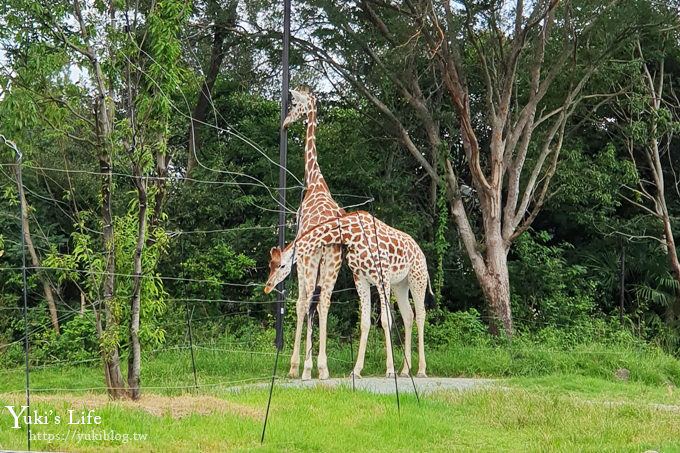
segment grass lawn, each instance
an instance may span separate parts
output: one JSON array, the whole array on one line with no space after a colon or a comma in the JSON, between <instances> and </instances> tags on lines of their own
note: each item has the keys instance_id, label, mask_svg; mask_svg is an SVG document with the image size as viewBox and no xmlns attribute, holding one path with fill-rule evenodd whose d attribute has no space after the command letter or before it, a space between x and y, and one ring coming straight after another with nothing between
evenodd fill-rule
<instances>
[{"instance_id":1,"label":"grass lawn","mask_svg":"<svg viewBox=\"0 0 680 453\"><path fill-rule=\"evenodd\" d=\"M33 426L33 434L69 436L69 440L33 441L32 448L48 451L312 451L585 451L639 452L649 450L680 453L680 392L669 386L651 386L634 382L616 383L596 378L564 375L501 380L494 387L464 392L441 392L423 397L419 406L412 395L402 395L401 414L396 411L395 398L342 389L305 389L279 388L275 390L265 443L259 444L268 393L267 389L255 388L233 392L216 389L172 397L146 392L140 402L109 402L99 393L36 395L32 408L62 415L62 424ZM26 431L11 429L13 418L4 408L0 418L0 449L26 449ZM147 440L77 440L77 434L89 433L93 430L123 434L147 434ZM81 410L95 409L102 421L101 425L69 426L66 419L69 408L79 414ZM1 405L22 404L23 394L0 394Z\"/></svg>"},{"instance_id":2,"label":"grass lawn","mask_svg":"<svg viewBox=\"0 0 680 453\"><path fill-rule=\"evenodd\" d=\"M50 424L33 425L32 449L44 451L153 451L170 452L201 451L457 451L492 452L543 451L680 452L680 361L655 349L606 348L596 344L561 350L522 344L517 346L461 345L428 351L429 375L440 376L491 377L498 379L492 387L464 392L443 391L423 397L419 406L413 395L401 395L401 413L397 412L394 396L376 395L344 389L300 389L276 387L265 444L259 443L269 389L261 387L232 391L228 386L266 381L271 374L274 359L270 348L256 348L252 351L226 344L196 348L195 354L199 388L195 390L189 351L168 350L145 355L142 374L143 394L141 401L110 402L103 391L101 366L97 363L75 365L57 364L31 370L32 408L40 415L50 414ZM11 428L14 419L4 406L24 404L24 368L0 369L0 449L26 449L26 430ZM347 346L329 349L329 366L332 377L346 376L352 368L353 353ZM384 374L384 354L375 340L366 357L365 376ZM69 409L78 417L81 411L95 410L102 423L97 425L68 425ZM615 380L614 371L620 368L631 370L629 382ZM280 376L287 373L290 357L283 353L278 370ZM94 434L118 435L118 439L91 439ZM120 436L146 435L140 441ZM61 416L61 424L55 424L54 416Z\"/></svg>"}]
</instances>

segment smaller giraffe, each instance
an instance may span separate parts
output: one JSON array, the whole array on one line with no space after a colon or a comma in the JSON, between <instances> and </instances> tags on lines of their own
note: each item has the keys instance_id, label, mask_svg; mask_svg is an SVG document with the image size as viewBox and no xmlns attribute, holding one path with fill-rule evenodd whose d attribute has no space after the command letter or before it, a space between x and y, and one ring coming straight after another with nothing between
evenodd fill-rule
<instances>
[{"instance_id":1,"label":"smaller giraffe","mask_svg":"<svg viewBox=\"0 0 680 453\"><path fill-rule=\"evenodd\" d=\"M359 378L362 371L370 322L370 285L377 286L381 304L381 321L386 341L386 365L388 377L394 375L394 364L389 329L392 323L388 307L391 290L395 295L405 328L405 360L401 375L408 375L411 367L411 340L413 316L408 297L409 289L412 294L418 331L418 346L419 360L418 377L426 377L426 365L424 347L425 296L427 291L433 296L425 256L420 248L410 235L391 227L364 211L357 211L320 224L300 236L283 250L277 247L271 249L270 274L264 291L268 291L290 274L296 254L312 255L319 249L330 244L340 244L347 248L346 260L352 272L361 303L361 332L359 349L353 375Z\"/></svg>"}]
</instances>

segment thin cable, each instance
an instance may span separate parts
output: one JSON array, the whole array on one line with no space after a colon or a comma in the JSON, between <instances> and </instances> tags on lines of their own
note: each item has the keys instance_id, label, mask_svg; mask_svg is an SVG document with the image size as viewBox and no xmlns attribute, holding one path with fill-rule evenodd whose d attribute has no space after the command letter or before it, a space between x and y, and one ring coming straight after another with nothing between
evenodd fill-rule
<instances>
[{"instance_id":1,"label":"thin cable","mask_svg":"<svg viewBox=\"0 0 680 453\"><path fill-rule=\"evenodd\" d=\"M390 343L390 350L393 362L393 373L395 385L395 391L398 413L400 413L400 403L396 370L394 367L394 355L393 344L391 336L391 310L389 297L385 295L386 291L384 286L383 271L381 263L378 272L379 280L382 287L383 298L385 309L381 304L381 314L384 308L385 311L385 316L387 317L388 325L387 333ZM367 236L360 216L356 216L358 217L363 236L368 246L369 252L374 265L375 267L376 261L372 249L372 245ZM379 247L377 233L376 234L376 247L378 250L378 256L380 257Z\"/></svg>"},{"instance_id":2,"label":"thin cable","mask_svg":"<svg viewBox=\"0 0 680 453\"><path fill-rule=\"evenodd\" d=\"M397 331L397 338L401 346L406 364L409 377L411 381L418 404L420 404L420 401L417 389L411 371L411 367L412 357L407 357L407 353L403 344L400 336ZM381 261L381 254L379 246L376 220L375 216L371 214L372 219L373 221L374 233L376 240L376 248L378 256L379 265L381 274L380 277L383 293L385 294L384 276L382 275L383 269ZM389 316L388 319L388 326L391 333L391 325L389 325L389 320L392 316L391 306L389 298L385 295L386 304ZM396 382L396 368L395 370L395 384ZM410 302L409 304L409 311L410 309ZM362 229L363 231L363 224ZM394 361L394 354L393 359Z\"/></svg>"},{"instance_id":3,"label":"thin cable","mask_svg":"<svg viewBox=\"0 0 680 453\"><path fill-rule=\"evenodd\" d=\"M264 286L260 283L233 283L202 279L186 279L179 277L166 277L155 275L141 275L140 278L156 279L172 281L183 281L195 283L208 283L222 286L247 287L251 287ZM36 270L52 270L59 271L80 273L92 275L113 275L119 277L136 277L132 274L118 273L110 273L103 271L97 271L76 269L44 266L27 266L27 269ZM0 268L0 272L7 270L18 270L21 268Z\"/></svg>"},{"instance_id":4,"label":"thin cable","mask_svg":"<svg viewBox=\"0 0 680 453\"><path fill-rule=\"evenodd\" d=\"M32 391L37 392L69 391L81 391L104 390L110 389L113 390L127 390L123 387L103 387L70 388L43 388L39 389L33 388ZM239 380L205 384L200 384L199 387L231 386L232 384L268 379L270 376L263 376L259 377L249 378ZM144 386L140 389L154 389L158 390L169 389L186 389L193 388L195 385L178 385L176 386Z\"/></svg>"},{"instance_id":5,"label":"thin cable","mask_svg":"<svg viewBox=\"0 0 680 453\"><path fill-rule=\"evenodd\" d=\"M181 115L189 120L192 128L194 122L209 126L221 132L227 133L243 141L264 156L268 160L274 163L272 159L251 141L230 129L226 129L203 121L195 120L191 114L187 114L181 111L167 95L159 84L142 69L138 67L138 70L147 76L151 82L155 85L159 92L167 101L171 107ZM214 169L206 166L199 160L194 148L194 157L199 166L209 171L222 174L235 175L245 177L256 181L259 185L267 190L271 198L276 199L271 192L269 187L260 180L254 176L238 172ZM182 90L178 90L184 99L187 109L189 109L188 101ZM289 170L280 167L281 172L290 173L301 185L301 183ZM140 48L140 51L146 54L149 58L154 59Z\"/></svg>"}]
</instances>

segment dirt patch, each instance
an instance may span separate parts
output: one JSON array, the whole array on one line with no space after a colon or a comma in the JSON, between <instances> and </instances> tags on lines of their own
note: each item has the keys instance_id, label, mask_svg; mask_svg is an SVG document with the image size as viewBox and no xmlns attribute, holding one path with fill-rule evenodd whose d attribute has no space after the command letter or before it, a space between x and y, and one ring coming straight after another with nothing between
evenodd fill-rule
<instances>
[{"instance_id":1,"label":"dirt patch","mask_svg":"<svg viewBox=\"0 0 680 453\"><path fill-rule=\"evenodd\" d=\"M96 409L110 405L118 406L128 409L138 409L159 417L168 415L175 419L180 419L192 414L205 415L216 413L227 413L250 418L260 418L264 416L263 411L215 397L206 395L186 395L175 397L145 394L137 401L126 400L118 401L111 401L106 395L87 393L83 395L64 394L58 395L31 395L31 401L56 405L65 405L73 409ZM21 404L25 401L23 395L15 394L0 394L0 400L16 404Z\"/></svg>"}]
</instances>

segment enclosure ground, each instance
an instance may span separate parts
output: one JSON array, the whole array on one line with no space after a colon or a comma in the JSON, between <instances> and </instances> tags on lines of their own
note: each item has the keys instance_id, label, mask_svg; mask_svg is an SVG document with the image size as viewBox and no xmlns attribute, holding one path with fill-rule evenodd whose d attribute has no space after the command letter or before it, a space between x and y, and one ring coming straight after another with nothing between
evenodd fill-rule
<instances>
[{"instance_id":1,"label":"enclosure ground","mask_svg":"<svg viewBox=\"0 0 680 453\"><path fill-rule=\"evenodd\" d=\"M267 385L243 386L238 390L226 388L195 391L171 396L145 392L139 402L111 402L101 393L35 395L31 408L41 413L51 410L62 415L69 409L77 411L94 409L102 418L102 425L81 428L51 424L34 427L33 431L63 436L74 431L88 433L94 429L121 434L147 434L146 440L61 440L32 442L32 449L43 451L85 452L132 451L192 452L245 451L391 451L485 451L504 452L527 451L561 452L584 451L639 452L643 451L680 452L680 392L671 385L651 385L569 375L555 375L538 378L499 379L491 383L464 379L450 379L468 390L424 391L419 404L414 395L406 393L411 381L400 379L401 408L398 413L394 396L353 390L346 385L348 379L335 379L331 385L318 381L279 381L275 387L265 441L261 445L260 438L268 394ZM0 449L25 449L26 431L10 429L12 417L0 411ZM23 394L1 393L0 406L22 403ZM382 378L363 378L361 382L377 381L394 384L393 380Z\"/></svg>"}]
</instances>

